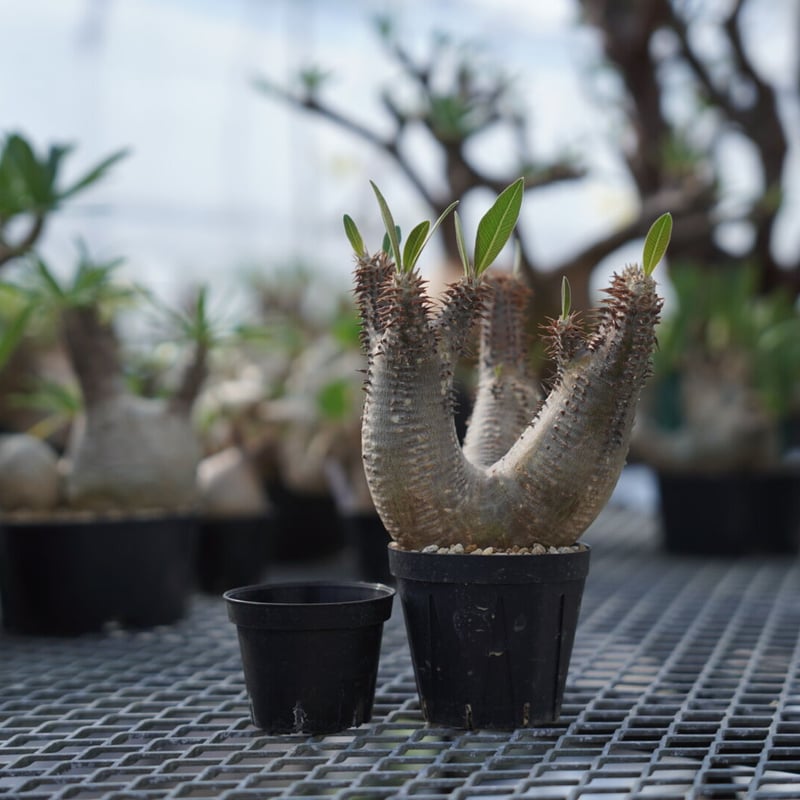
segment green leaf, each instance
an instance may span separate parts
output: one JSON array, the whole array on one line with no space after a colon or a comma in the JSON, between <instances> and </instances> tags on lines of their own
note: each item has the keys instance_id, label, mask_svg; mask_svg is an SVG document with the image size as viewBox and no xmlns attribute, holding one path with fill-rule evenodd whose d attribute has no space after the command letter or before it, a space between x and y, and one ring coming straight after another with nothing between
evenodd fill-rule
<instances>
[{"instance_id":1,"label":"green leaf","mask_svg":"<svg viewBox=\"0 0 800 800\"><path fill-rule=\"evenodd\" d=\"M416 227L418 228L424 225L428 225L427 234L421 243L415 256L410 264L407 261L408 242L407 241L404 250L404 259L406 262L403 267L409 273L418 259L420 254L444 220L457 205L459 201L454 201L445 209L431 227L428 222L422 223ZM414 233L413 229L408 239L410 239Z\"/></svg>"},{"instance_id":2,"label":"green leaf","mask_svg":"<svg viewBox=\"0 0 800 800\"><path fill-rule=\"evenodd\" d=\"M42 259L37 257L34 262L42 286L52 297L59 298L64 298L65 293L62 287Z\"/></svg>"},{"instance_id":3,"label":"green leaf","mask_svg":"<svg viewBox=\"0 0 800 800\"><path fill-rule=\"evenodd\" d=\"M331 72L324 70L316 65L308 65L299 71L298 76L301 84L306 93L310 96L317 94L325 83L331 79Z\"/></svg>"},{"instance_id":4,"label":"green leaf","mask_svg":"<svg viewBox=\"0 0 800 800\"><path fill-rule=\"evenodd\" d=\"M470 266L463 230L459 214L454 211L454 221L457 244L466 277L474 277L474 272Z\"/></svg>"},{"instance_id":5,"label":"green leaf","mask_svg":"<svg viewBox=\"0 0 800 800\"><path fill-rule=\"evenodd\" d=\"M383 237L381 247L382 251L391 256L392 254L392 249L391 240L387 232ZM399 226L395 226L396 233L398 242L399 243L401 239L401 232Z\"/></svg>"},{"instance_id":6,"label":"green leaf","mask_svg":"<svg viewBox=\"0 0 800 800\"><path fill-rule=\"evenodd\" d=\"M24 183L26 195L30 198L33 208L30 210L42 210L48 207L52 202L51 185L47 178L47 171L39 162L29 143L21 136L13 133L8 139L6 145L9 157L17 173L18 178Z\"/></svg>"},{"instance_id":7,"label":"green leaf","mask_svg":"<svg viewBox=\"0 0 800 800\"><path fill-rule=\"evenodd\" d=\"M516 237L514 243L512 266L512 274L519 278L522 274L522 250L519 238Z\"/></svg>"},{"instance_id":8,"label":"green leaf","mask_svg":"<svg viewBox=\"0 0 800 800\"><path fill-rule=\"evenodd\" d=\"M36 308L36 301L31 299L11 321L8 327L0 331L0 369L5 365L15 350L23 336L27 328L28 323Z\"/></svg>"},{"instance_id":9,"label":"green leaf","mask_svg":"<svg viewBox=\"0 0 800 800\"><path fill-rule=\"evenodd\" d=\"M349 215L345 214L343 218L345 233L356 255L360 258L366 256L366 249L364 245L363 239L354 221Z\"/></svg>"},{"instance_id":10,"label":"green leaf","mask_svg":"<svg viewBox=\"0 0 800 800\"><path fill-rule=\"evenodd\" d=\"M405 243L403 253L403 266L404 272L411 272L425 245L431 225L429 221L423 221L413 228L410 232Z\"/></svg>"},{"instance_id":11,"label":"green leaf","mask_svg":"<svg viewBox=\"0 0 800 800\"><path fill-rule=\"evenodd\" d=\"M651 226L646 236L643 250L642 263L643 272L647 275L651 275L666 252L671 236L673 223L671 214L668 212L661 215Z\"/></svg>"},{"instance_id":12,"label":"green leaf","mask_svg":"<svg viewBox=\"0 0 800 800\"><path fill-rule=\"evenodd\" d=\"M524 187L524 178L519 178L502 192L491 207L482 218L477 229L474 255L476 276L480 276L495 260L509 239L517 222L520 213Z\"/></svg>"},{"instance_id":13,"label":"green leaf","mask_svg":"<svg viewBox=\"0 0 800 800\"><path fill-rule=\"evenodd\" d=\"M455 209L459 202L460 201L454 201L446 208L433 224L422 247L424 247L448 215Z\"/></svg>"},{"instance_id":14,"label":"green leaf","mask_svg":"<svg viewBox=\"0 0 800 800\"><path fill-rule=\"evenodd\" d=\"M105 159L93 168L77 181L65 190L58 192L56 200L60 202L73 196L94 183L104 176L109 169L117 162L126 157L129 153L129 149L124 149L114 153Z\"/></svg>"},{"instance_id":15,"label":"green leaf","mask_svg":"<svg viewBox=\"0 0 800 800\"><path fill-rule=\"evenodd\" d=\"M51 189L55 183L62 161L73 149L73 145L51 145L48 152L47 161L45 167Z\"/></svg>"},{"instance_id":16,"label":"green leaf","mask_svg":"<svg viewBox=\"0 0 800 800\"><path fill-rule=\"evenodd\" d=\"M387 203L380 191L373 181L369 181L372 187L377 199L386 231L391 248L391 253L398 271L402 271L402 255L400 249L399 238L399 230L395 223Z\"/></svg>"},{"instance_id":17,"label":"green leaf","mask_svg":"<svg viewBox=\"0 0 800 800\"><path fill-rule=\"evenodd\" d=\"M571 308L571 288L568 280L566 276L562 276L561 295L561 304L562 306L561 319L566 320L569 315Z\"/></svg>"},{"instance_id":18,"label":"green leaf","mask_svg":"<svg viewBox=\"0 0 800 800\"><path fill-rule=\"evenodd\" d=\"M316 397L317 408L324 418L330 420L336 420L343 419L352 406L351 387L347 380L340 378L331 381L319 390Z\"/></svg>"}]
</instances>

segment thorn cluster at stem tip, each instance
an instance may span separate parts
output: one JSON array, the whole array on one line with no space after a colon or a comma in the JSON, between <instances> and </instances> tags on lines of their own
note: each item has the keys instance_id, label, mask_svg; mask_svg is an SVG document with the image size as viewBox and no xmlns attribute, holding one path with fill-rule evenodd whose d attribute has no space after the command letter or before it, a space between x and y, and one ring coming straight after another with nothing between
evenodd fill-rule
<instances>
[{"instance_id":1,"label":"thorn cluster at stem tip","mask_svg":"<svg viewBox=\"0 0 800 800\"><path fill-rule=\"evenodd\" d=\"M592 326L570 309L569 285L563 284L562 315L548 326L549 347L558 367L548 394L542 398L528 368L526 328L528 293L516 277L468 270L462 280L450 287L437 307L432 306L420 276L413 270L397 269L388 254L364 255L358 257L355 292L363 326L362 339L368 362L362 426L362 449L365 473L375 507L398 546L408 549L457 544L496 548L573 545L606 503L624 464L640 391L649 374L661 304L652 277L639 266L629 266L613 278ZM463 447L456 434L453 403L455 366L475 325L481 326L477 394ZM499 239L485 234L507 226L509 215L515 220L522 187L513 183L491 210L482 243L476 245L476 267L498 252ZM649 254L662 257L663 228Z\"/></svg>"}]
</instances>

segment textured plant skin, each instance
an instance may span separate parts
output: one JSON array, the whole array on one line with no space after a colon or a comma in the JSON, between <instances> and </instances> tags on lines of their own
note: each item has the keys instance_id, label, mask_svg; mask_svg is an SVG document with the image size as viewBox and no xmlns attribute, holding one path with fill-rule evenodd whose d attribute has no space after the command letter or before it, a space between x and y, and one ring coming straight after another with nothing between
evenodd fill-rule
<instances>
[{"instance_id":1,"label":"textured plant skin","mask_svg":"<svg viewBox=\"0 0 800 800\"><path fill-rule=\"evenodd\" d=\"M126 388L118 338L110 321L103 319L96 306L66 308L62 313L63 339L84 398L85 413L73 430L67 454L70 467L65 477L65 495L70 509L86 511L185 511L194 507L196 500L196 469L201 457L200 447L189 416L192 401L205 376L207 350L199 344L172 401L134 396Z\"/></svg>"},{"instance_id":2,"label":"textured plant skin","mask_svg":"<svg viewBox=\"0 0 800 800\"><path fill-rule=\"evenodd\" d=\"M451 287L439 309L432 308L418 273L400 274L384 253L360 256L356 270L356 294L363 322L363 341L368 363L361 439L365 472L376 509L399 548L412 549L455 544L502 548L574 544L607 502L625 462L639 394L649 374L661 304L653 280L637 266L629 266L613 278L592 330L586 332L575 314L552 322L549 334L550 350L556 362L555 377L547 396L540 400L527 369L527 348L523 330L527 291L508 275L463 280ZM463 449L457 440L453 412L453 369L474 324L480 324L479 389Z\"/></svg>"}]
</instances>

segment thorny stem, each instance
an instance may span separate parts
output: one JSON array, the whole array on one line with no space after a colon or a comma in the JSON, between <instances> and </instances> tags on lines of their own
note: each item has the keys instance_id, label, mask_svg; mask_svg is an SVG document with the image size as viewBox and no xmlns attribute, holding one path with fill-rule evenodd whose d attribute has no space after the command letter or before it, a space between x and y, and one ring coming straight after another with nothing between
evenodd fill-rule
<instances>
[{"instance_id":1,"label":"thorny stem","mask_svg":"<svg viewBox=\"0 0 800 800\"><path fill-rule=\"evenodd\" d=\"M86 407L91 408L106 402L124 392L124 382L119 350L119 343L113 329L109 323L102 320L96 307L74 307L65 310L62 318L63 336L72 366L78 379Z\"/></svg>"},{"instance_id":2,"label":"thorny stem","mask_svg":"<svg viewBox=\"0 0 800 800\"><path fill-rule=\"evenodd\" d=\"M383 254L360 257L356 272L356 293L364 325L364 345L369 359L361 437L365 472L376 509L398 546L409 549L458 543L500 547L573 544L606 504L625 461L638 397L649 372L661 302L652 279L638 267L628 267L613 279L593 333L585 333L572 316L552 324L552 349L558 361L555 382L541 405L526 370L526 351L522 327L526 296L510 277L495 277L481 282L465 280L451 289L438 313L431 308L418 274L397 274ZM452 393L454 346L479 319L482 323L479 390L464 450L458 442L453 419Z\"/></svg>"},{"instance_id":3,"label":"thorny stem","mask_svg":"<svg viewBox=\"0 0 800 800\"><path fill-rule=\"evenodd\" d=\"M499 274L486 280L488 289L481 326L478 390L464 443L464 455L478 467L488 467L503 456L516 440L531 420L541 400L541 396L530 372L528 357L528 337L525 323L530 291L519 281L509 276Z\"/></svg>"}]
</instances>

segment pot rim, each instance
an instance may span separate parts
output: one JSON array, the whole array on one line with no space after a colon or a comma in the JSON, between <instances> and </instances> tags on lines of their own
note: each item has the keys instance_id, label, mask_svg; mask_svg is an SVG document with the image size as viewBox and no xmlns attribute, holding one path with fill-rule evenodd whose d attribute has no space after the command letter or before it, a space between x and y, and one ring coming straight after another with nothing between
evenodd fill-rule
<instances>
[{"instance_id":1,"label":"pot rim","mask_svg":"<svg viewBox=\"0 0 800 800\"><path fill-rule=\"evenodd\" d=\"M484 555L441 553L402 550L390 545L388 549L390 569L395 577L408 581L443 583L491 583L495 584L538 583L584 580L588 574L591 552L591 547L582 542L578 542L582 549L568 552L533 554L496 554Z\"/></svg>"},{"instance_id":2,"label":"pot rim","mask_svg":"<svg viewBox=\"0 0 800 800\"><path fill-rule=\"evenodd\" d=\"M223 595L230 620L239 627L274 629L326 629L367 626L381 623L389 618L396 589L380 582L326 580L316 581L268 582L229 589ZM325 589L354 591L356 595L340 600L317 601L311 600L257 600L252 595L282 590L319 591Z\"/></svg>"}]
</instances>

